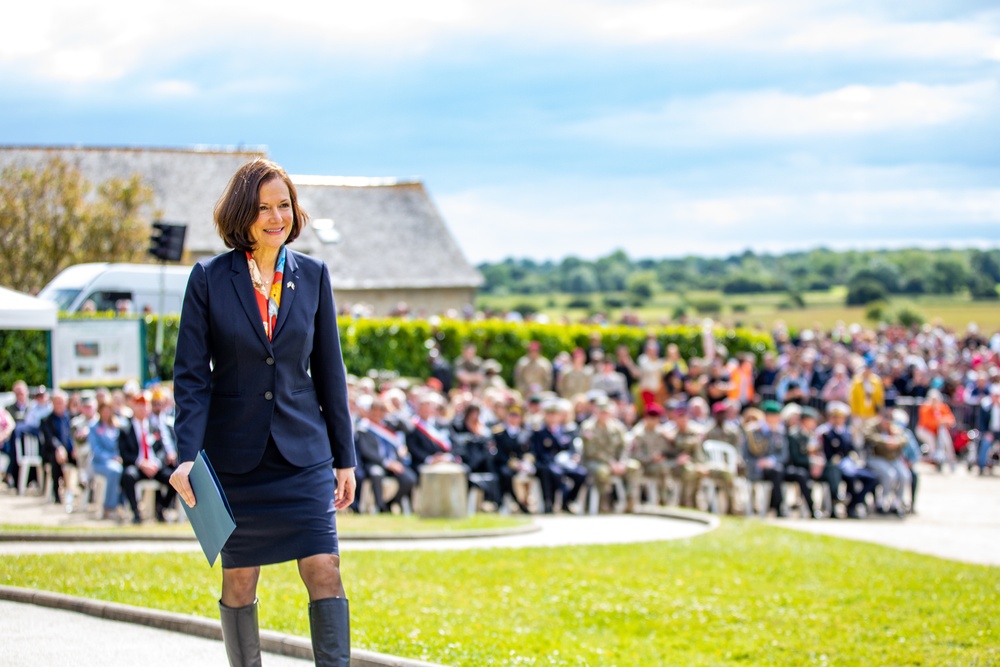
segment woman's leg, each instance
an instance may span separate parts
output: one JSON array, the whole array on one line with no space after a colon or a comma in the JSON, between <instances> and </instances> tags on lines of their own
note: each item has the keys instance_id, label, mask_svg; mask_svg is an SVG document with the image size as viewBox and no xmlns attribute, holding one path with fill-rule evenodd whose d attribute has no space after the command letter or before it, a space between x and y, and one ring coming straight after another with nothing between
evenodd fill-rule
<instances>
[{"instance_id":1,"label":"woman's leg","mask_svg":"<svg viewBox=\"0 0 1000 667\"><path fill-rule=\"evenodd\" d=\"M307 588L310 597L309 610L310 625L315 664L319 667L350 667L350 642L349 609L339 569L339 556L331 554L322 554L298 560L299 574Z\"/></svg>"},{"instance_id":2,"label":"woman's leg","mask_svg":"<svg viewBox=\"0 0 1000 667\"><path fill-rule=\"evenodd\" d=\"M223 568L222 594L219 605L222 624L223 637L231 667L259 667L261 663L261 653L257 612L256 588L260 571L260 567Z\"/></svg>"},{"instance_id":3,"label":"woman's leg","mask_svg":"<svg viewBox=\"0 0 1000 667\"><path fill-rule=\"evenodd\" d=\"M105 496L103 503L105 514L111 513L116 511L120 501L122 465L118 461L111 460L99 464L95 463L93 466L95 474L104 477L106 481Z\"/></svg>"},{"instance_id":4,"label":"woman's leg","mask_svg":"<svg viewBox=\"0 0 1000 667\"><path fill-rule=\"evenodd\" d=\"M310 602L327 598L346 597L340 574L339 565L339 556L332 554L320 554L302 559L298 561L299 574L308 591Z\"/></svg>"},{"instance_id":5,"label":"woman's leg","mask_svg":"<svg viewBox=\"0 0 1000 667\"><path fill-rule=\"evenodd\" d=\"M260 567L249 567L247 568L224 568L221 602L227 607L236 608L252 605L256 599L256 589L260 572Z\"/></svg>"}]
</instances>

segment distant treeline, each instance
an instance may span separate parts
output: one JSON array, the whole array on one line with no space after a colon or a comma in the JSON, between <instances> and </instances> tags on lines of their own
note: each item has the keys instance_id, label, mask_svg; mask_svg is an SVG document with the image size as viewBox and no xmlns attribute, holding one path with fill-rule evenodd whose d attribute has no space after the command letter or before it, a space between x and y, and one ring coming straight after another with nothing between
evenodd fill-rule
<instances>
[{"instance_id":1,"label":"distant treeline","mask_svg":"<svg viewBox=\"0 0 1000 667\"><path fill-rule=\"evenodd\" d=\"M483 263L478 267L486 279L481 292L488 294L533 294L559 292L577 294L628 292L638 299L649 298L656 291L685 292L695 290L719 290L727 294L823 291L839 285L864 293L858 302L866 303L888 295L954 294L969 293L975 298L997 298L996 286L1000 281L1000 248L986 250L920 249L841 251L820 248L808 251L779 254L760 254L749 251L723 258L689 257L666 259L632 259L621 249L594 261L569 256L557 262L510 258L496 263Z\"/></svg>"}]
</instances>

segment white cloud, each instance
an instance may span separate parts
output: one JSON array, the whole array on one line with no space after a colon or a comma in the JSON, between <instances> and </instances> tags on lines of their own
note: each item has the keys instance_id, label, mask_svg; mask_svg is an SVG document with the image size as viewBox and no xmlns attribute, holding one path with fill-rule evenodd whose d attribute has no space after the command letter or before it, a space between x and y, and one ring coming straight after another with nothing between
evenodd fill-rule
<instances>
[{"instance_id":1,"label":"white cloud","mask_svg":"<svg viewBox=\"0 0 1000 667\"><path fill-rule=\"evenodd\" d=\"M895 247L911 245L997 244L1000 221L1000 188L907 188L904 184L881 190L780 189L769 192L722 191L699 193L650 188L648 183L579 182L547 189L499 188L476 190L437 197L441 210L467 255L475 262L510 257L559 258L572 254L595 258L621 247L634 257L659 257L692 254L722 255L750 248L757 250L782 250L823 245L834 247Z\"/></svg>"},{"instance_id":2,"label":"white cloud","mask_svg":"<svg viewBox=\"0 0 1000 667\"><path fill-rule=\"evenodd\" d=\"M928 85L906 82L888 86L869 86L853 85L813 95L798 95L775 90L716 94L698 98L680 98L667 102L659 109L648 112L628 112L583 122L566 128L567 133L608 142L639 145L690 146L766 141L817 136L846 136L934 127L990 113L995 114L1000 106L1000 90L994 81L978 81L960 85Z\"/></svg>"},{"instance_id":3,"label":"white cloud","mask_svg":"<svg viewBox=\"0 0 1000 667\"><path fill-rule=\"evenodd\" d=\"M155 96L165 98L173 98L190 97L197 94L199 90L197 85L189 81L177 80L164 80L154 82L148 87L148 91Z\"/></svg>"},{"instance_id":4,"label":"white cloud","mask_svg":"<svg viewBox=\"0 0 1000 667\"><path fill-rule=\"evenodd\" d=\"M610 0L427 0L324 1L320 0L247 0L239 4L185 0L36 0L5 8L5 25L14 26L0 43L0 63L14 64L44 78L75 82L113 79L148 64L210 49L222 43L241 49L273 50L276 55L287 49L313 48L319 53L334 51L362 58L407 58L434 48L446 50L453 37L472 42L494 37L514 48L528 43L579 48L640 45L678 45L698 53L828 53L853 58L890 57L914 59L1000 60L1000 15L991 12L961 21L913 22L872 15L866 3L803 3L798 0L661 0L623 3Z\"/></svg>"}]
</instances>

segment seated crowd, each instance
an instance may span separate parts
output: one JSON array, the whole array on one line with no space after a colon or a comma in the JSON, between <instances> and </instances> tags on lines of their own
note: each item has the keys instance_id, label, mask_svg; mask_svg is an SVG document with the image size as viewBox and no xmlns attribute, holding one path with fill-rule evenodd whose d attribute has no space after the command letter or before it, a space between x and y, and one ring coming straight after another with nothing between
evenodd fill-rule
<instances>
[{"instance_id":1,"label":"seated crowd","mask_svg":"<svg viewBox=\"0 0 1000 667\"><path fill-rule=\"evenodd\" d=\"M973 326L964 336L929 326L916 333L891 328L875 331L838 327L828 333L774 331L778 352L764 354L759 367L753 354L728 358L721 348L710 357L683 359L676 345L669 345L661 356L658 340L650 337L637 359L622 345L606 351L598 334L587 346L546 359L535 341L510 374L510 386L496 360L481 359L471 344L451 363L432 349L429 381L415 385L403 380L351 379L350 393L357 434L360 478L369 477L378 511L389 511L419 486L421 467L443 461L461 461L492 505L528 512L533 499L541 512L584 510L577 503L583 489L597 488L601 508L673 501L688 507L708 504L699 494L708 479L729 512L744 512L754 487L770 488L766 507L780 517L786 512L785 487L797 488L797 502L807 516L857 517L870 512L902 514L913 510L917 486L916 462L926 459L941 471L955 468L957 452L982 473L992 470L1000 437L1000 335L984 339ZM393 498L385 499L381 486L387 477L398 480ZM823 491L820 506L814 506L814 486Z\"/></svg>"},{"instance_id":2,"label":"seated crowd","mask_svg":"<svg viewBox=\"0 0 1000 667\"><path fill-rule=\"evenodd\" d=\"M427 381L349 377L349 398L355 426L359 489L370 488L373 510L409 511L425 467L443 462L461 463L489 508L540 512L632 509L639 503L699 506L732 513L756 510L782 516L791 508L785 493L792 489L805 516L858 517L871 512L902 514L913 511L917 488L916 462L926 459L941 471L954 470L960 455L982 474L992 470L1000 441L1000 334L985 339L973 326L962 335L941 328L864 330L837 326L831 332L775 330L777 353L730 355L717 345L700 358L684 358L672 343L662 353L657 338L650 336L637 358L623 345L606 350L598 333L586 346L546 359L535 341L507 376L495 360L479 358L475 345L466 345L460 357L450 362L431 349ZM141 520L135 485L142 480L159 480L155 517L161 521L175 494L166 482L176 463L170 392L164 387L68 394L39 387L33 392L21 381L14 386L15 402L0 412L0 438L10 459L7 484L17 484L18 463L13 444L22 432L36 435L52 472L54 495L72 507L73 494L97 476L105 479L104 516L114 519L126 502L135 521ZM757 507L752 506L759 490L766 492Z\"/></svg>"},{"instance_id":3,"label":"seated crowd","mask_svg":"<svg viewBox=\"0 0 1000 667\"><path fill-rule=\"evenodd\" d=\"M142 522L136 485L141 481L154 480L159 483L156 488L155 517L158 522L166 521L165 510L172 507L176 494L168 482L177 462L170 392L162 388L142 392L134 382L115 392L104 389L69 394L59 389L50 392L40 385L31 392L23 381L13 385L15 401L0 412L0 422L10 420L9 433L0 432L8 462L5 479L9 486L16 487L22 462L18 458L15 443L25 436L37 438L42 459L50 470L52 499L72 513L77 492L88 488L98 478L105 480L101 518L120 520L125 517L120 508L128 506L133 524Z\"/></svg>"}]
</instances>

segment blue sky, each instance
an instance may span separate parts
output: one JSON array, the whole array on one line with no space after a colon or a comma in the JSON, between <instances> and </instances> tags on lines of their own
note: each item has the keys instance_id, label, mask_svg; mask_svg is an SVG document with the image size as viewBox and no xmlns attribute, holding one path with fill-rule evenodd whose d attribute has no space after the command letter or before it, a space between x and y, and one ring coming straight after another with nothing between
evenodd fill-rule
<instances>
[{"instance_id":1,"label":"blue sky","mask_svg":"<svg viewBox=\"0 0 1000 667\"><path fill-rule=\"evenodd\" d=\"M0 44L0 143L167 146L260 144L292 174L422 177L469 259L596 257L621 247L636 258L816 247L1000 245L1000 10L995 3L968 0L848 1L767 0L624 2L589 0L404 0L244 2L35 0L5 9L5 26L15 26Z\"/></svg>"}]
</instances>

